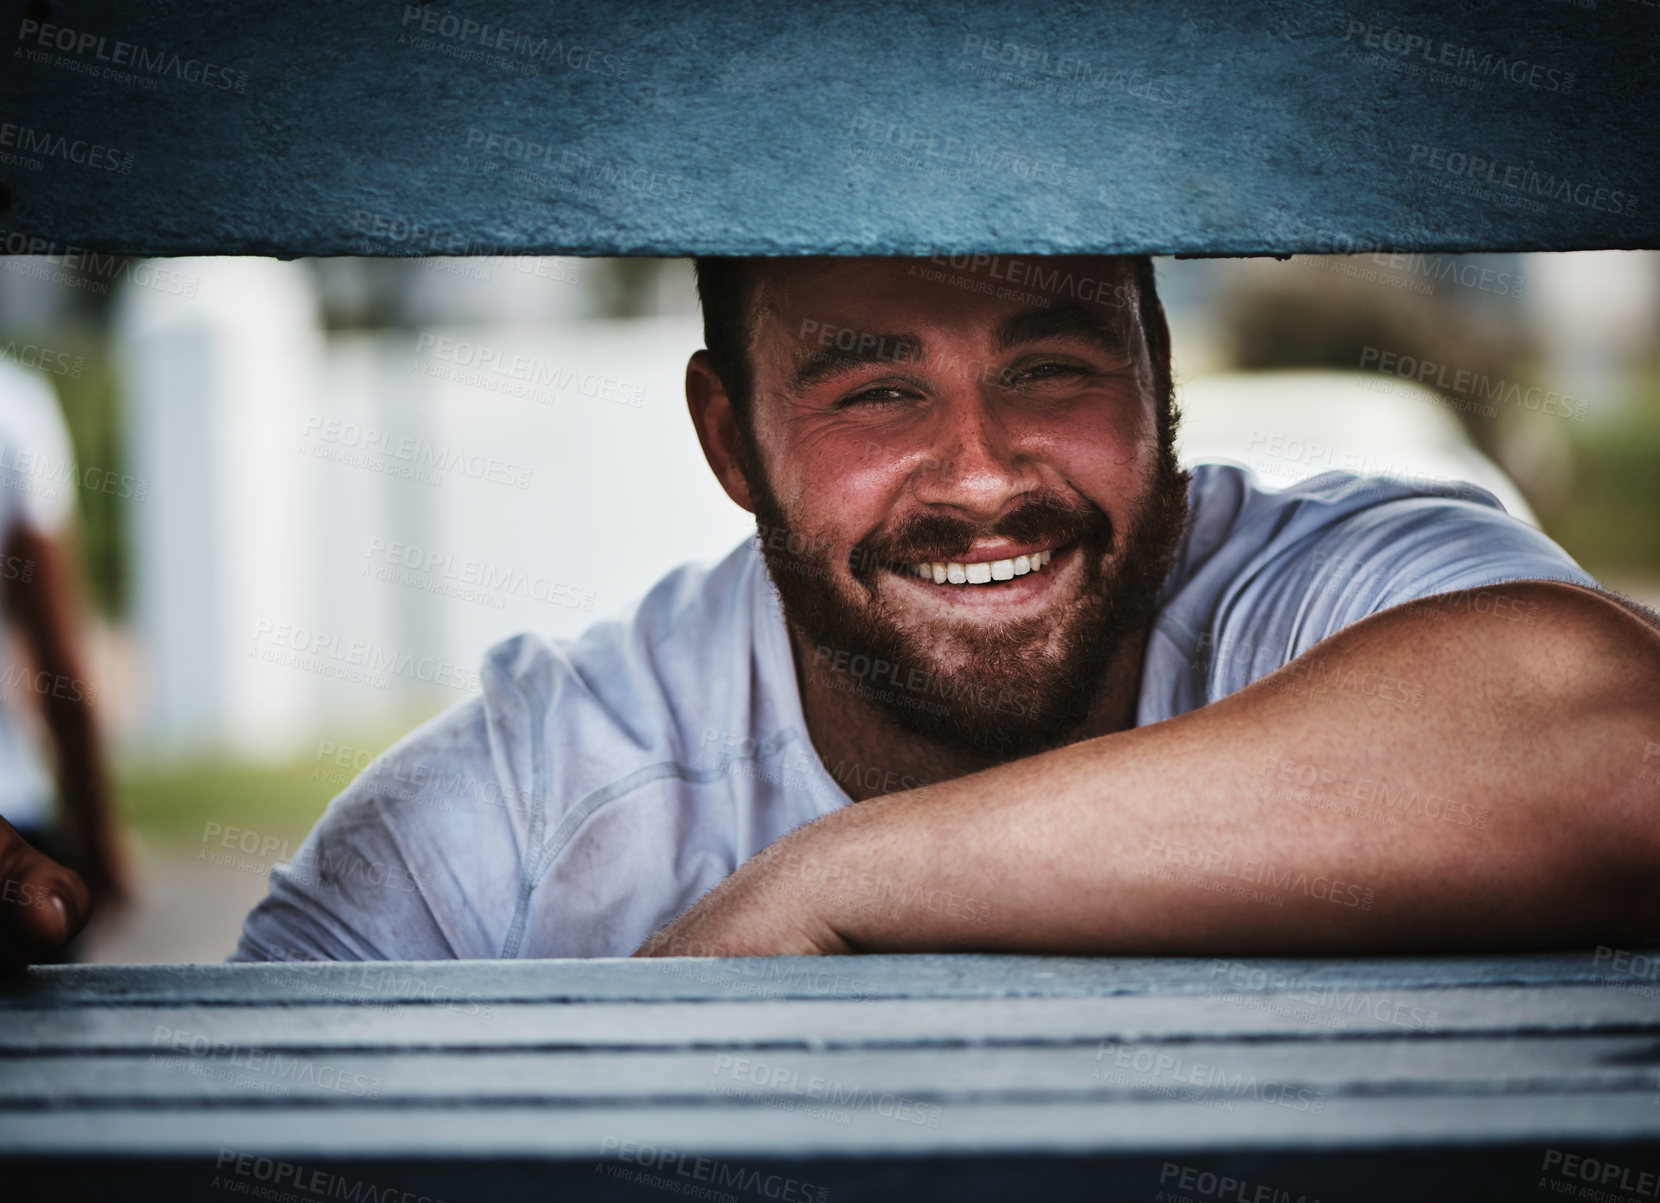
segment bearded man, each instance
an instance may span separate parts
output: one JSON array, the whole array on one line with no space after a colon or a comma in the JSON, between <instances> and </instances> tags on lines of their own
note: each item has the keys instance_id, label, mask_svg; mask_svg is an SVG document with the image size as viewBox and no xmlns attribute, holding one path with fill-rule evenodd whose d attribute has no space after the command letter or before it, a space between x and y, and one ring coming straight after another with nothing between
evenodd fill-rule
<instances>
[{"instance_id":1,"label":"bearded man","mask_svg":"<svg viewBox=\"0 0 1660 1203\"><path fill-rule=\"evenodd\" d=\"M1065 953L1295 953L1502 948L1638 941L1660 934L1660 796L1644 766L1660 764L1660 634L1651 615L1602 591L1558 546L1478 489L1329 474L1273 491L1234 465L1177 466L1168 333L1146 258L1071 257L1004 262L998 281L902 259L702 260L697 267L707 343L686 370L688 406L708 463L730 498L757 516L757 534L716 565L677 568L633 608L566 642L520 634L487 653L482 690L394 746L337 799L247 920L234 960L499 958L990 950Z\"/></svg>"}]
</instances>

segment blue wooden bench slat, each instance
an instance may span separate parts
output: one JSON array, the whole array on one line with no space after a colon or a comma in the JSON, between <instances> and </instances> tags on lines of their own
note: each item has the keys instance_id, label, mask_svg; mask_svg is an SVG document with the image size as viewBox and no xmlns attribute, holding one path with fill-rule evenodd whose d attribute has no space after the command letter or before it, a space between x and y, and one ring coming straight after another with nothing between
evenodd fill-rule
<instances>
[{"instance_id":1,"label":"blue wooden bench slat","mask_svg":"<svg viewBox=\"0 0 1660 1203\"><path fill-rule=\"evenodd\" d=\"M1041 1195L1154 1199L1170 1177L1208 1172L1263 1184L1273 1199L1533 1198L1552 1157L1595 1152L1625 1174L1660 1167L1660 1004L1648 952L1592 950L1522 956L1264 960L893 957L761 962L533 962L36 968L0 986L0 1179L7 1196L169 1201L249 1196L284 1165L362 1193L363 1183L443 1200L650 1199L687 1191L698 1158L826 1188L829 1199L996 1199ZM811 979L815 971L861 975L851 994Z\"/></svg>"},{"instance_id":2,"label":"blue wooden bench slat","mask_svg":"<svg viewBox=\"0 0 1660 1203\"><path fill-rule=\"evenodd\" d=\"M1487 985L1623 983L1654 986L1660 998L1660 950L1620 950L1621 971L1615 971L1615 949L1470 957L1260 958L1080 958L963 955L943 956L868 956L853 958L612 959L331 964L188 964L125 966L85 965L38 967L29 974L0 979L0 1007L137 1005L189 1002L236 1004L426 1001L465 998L481 1003L729 998L890 998L1095 997L1143 994L1199 994L1293 988L1427 989Z\"/></svg>"},{"instance_id":3,"label":"blue wooden bench slat","mask_svg":"<svg viewBox=\"0 0 1660 1203\"><path fill-rule=\"evenodd\" d=\"M846 1000L516 1004L496 1007L488 1017L467 1014L465 1006L418 1004L392 1009L353 1005L298 1008L196 1005L13 1011L0 1029L0 1052L153 1048L158 1026L201 1035L209 1040L276 1049L350 1048L354 1049L536 1047L739 1047L757 1045L806 1047L1073 1042L1104 1038L1180 1040L1254 1037L1284 1040L1332 1038L1320 1006L1311 1018L1296 996L1280 996L1284 1005L1263 1005L1263 998L1176 995L1075 998L889 1000L868 1004ZM1326 1005L1346 1020L1346 1033L1403 1033L1400 1019L1414 1007L1435 1011L1440 1031L1581 1033L1660 1030L1660 1004L1636 991L1567 984L1559 987L1363 991Z\"/></svg>"},{"instance_id":4,"label":"blue wooden bench slat","mask_svg":"<svg viewBox=\"0 0 1660 1203\"><path fill-rule=\"evenodd\" d=\"M482 1200L498 1203L661 1201L668 1192L729 1202L770 1197L809 1202L916 1203L921 1199L995 1203L1016 1199L1184 1200L1234 1197L1258 1203L1453 1201L1460 1203L1506 1203L1535 1198L1552 1187L1572 1195L1585 1183L1562 1169L1565 1152L1598 1175L1607 1164L1635 1186L1655 1162L1629 1142L1582 1140L1563 1147L1531 1142L1451 1148L1443 1144L1409 1144L1282 1152L1271 1147L1214 1151L1036 1153L955 1151L951 1156L882 1152L856 1156L697 1157L679 1146L622 1145L614 1133L603 1158L584 1153L563 1160L536 1156L466 1158L375 1155L264 1158L229 1146L210 1156L44 1157L8 1161L8 1183L23 1198L63 1198L67 1181L81 1200L223 1203L227 1195L263 1188L278 1196L299 1180L308 1199L349 1198L361 1201Z\"/></svg>"},{"instance_id":5,"label":"blue wooden bench slat","mask_svg":"<svg viewBox=\"0 0 1660 1203\"><path fill-rule=\"evenodd\" d=\"M1643 1091L1660 1096L1654 1036L1453 1037L1434 1041L1384 1037L1279 1044L1212 1040L1174 1046L1097 1039L1060 1047L981 1047L969 1056L954 1048L888 1050L687 1049L627 1053L605 1050L413 1053L368 1053L328 1050L272 1056L263 1048L228 1048L220 1053L175 1051L164 1041L146 1053L11 1056L0 1079L0 1112L39 1107L127 1109L147 1100L164 1107L254 1099L264 1092L283 1105L359 1106L371 1088L382 1103L601 1105L670 1101L736 1106L733 1092L788 1104L816 1078L850 1093L866 1089L951 1105L1032 1097L1099 1099L1145 1094L1169 1085L1225 1099L1236 1082L1272 1080L1319 1095L1415 1095Z\"/></svg>"},{"instance_id":6,"label":"blue wooden bench slat","mask_svg":"<svg viewBox=\"0 0 1660 1203\"><path fill-rule=\"evenodd\" d=\"M599 1158L607 1138L731 1158L838 1156L927 1152L939 1154L1131 1152L1158 1150L1171 1157L1203 1150L1265 1148L1304 1151L1338 1147L1512 1144L1526 1141L1660 1141L1660 1123L1649 1092L1609 1092L1332 1098L1315 1113L1250 1096L1204 1104L1147 1094L1112 1101L1040 1100L949 1106L932 1127L928 1100L915 1100L900 1117L898 1099L847 1108L845 1124L827 1114L835 1110L801 1099L799 1110L762 1106L737 1108L702 1105L549 1107L286 1107L254 1102L185 1112L146 1105L128 1110L36 1111L2 1117L0 1158L50 1153L116 1155L137 1159L182 1154L209 1160L221 1147L295 1159L323 1156Z\"/></svg>"},{"instance_id":7,"label":"blue wooden bench slat","mask_svg":"<svg viewBox=\"0 0 1660 1203\"><path fill-rule=\"evenodd\" d=\"M0 112L28 131L34 166L0 167L7 203L0 245L147 254L864 254L1119 252L1249 254L1359 250L1523 250L1660 247L1660 157L1651 152L1660 9L1617 0L1597 6L1536 0L1481 6L1405 0L1347 8L1306 0L1190 5L827 1L808 12L722 0L677 9L574 0L551 9L522 0L449 0L443 7L351 0L304 8L266 0L220 9L171 1L81 0L32 26L15 19L0 88Z\"/></svg>"}]
</instances>

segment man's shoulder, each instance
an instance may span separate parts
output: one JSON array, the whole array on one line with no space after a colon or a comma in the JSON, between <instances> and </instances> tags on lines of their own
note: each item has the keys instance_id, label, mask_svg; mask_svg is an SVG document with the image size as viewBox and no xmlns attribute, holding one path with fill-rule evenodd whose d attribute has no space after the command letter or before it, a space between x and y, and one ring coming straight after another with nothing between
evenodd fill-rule
<instances>
[{"instance_id":1,"label":"man's shoulder","mask_svg":"<svg viewBox=\"0 0 1660 1203\"><path fill-rule=\"evenodd\" d=\"M1426 475L1370 476L1343 471L1327 471L1282 487L1265 486L1250 469L1234 463L1219 462L1194 465L1189 493L1189 522L1160 604L1179 604L1182 597L1237 589L1254 576L1283 573L1291 568L1357 577L1387 561L1398 569L1408 564L1427 583L1457 577L1465 566L1483 559L1491 561L1522 551L1518 564L1533 570L1541 553L1572 579L1588 581L1569 557L1534 526L1508 512L1498 496L1478 484Z\"/></svg>"},{"instance_id":2,"label":"man's shoulder","mask_svg":"<svg viewBox=\"0 0 1660 1203\"><path fill-rule=\"evenodd\" d=\"M1336 470L1319 473L1283 487L1265 485L1250 468L1230 462L1207 462L1192 466L1189 494L1190 518L1186 543L1194 556L1202 560L1223 550L1293 540L1367 511L1412 499L1468 506L1513 520L1493 492L1470 482L1425 476L1371 476Z\"/></svg>"},{"instance_id":3,"label":"man's shoulder","mask_svg":"<svg viewBox=\"0 0 1660 1203\"><path fill-rule=\"evenodd\" d=\"M524 835L536 817L557 823L563 807L663 761L691 763L708 726L730 726L720 708L734 704L731 677L749 685L759 616L749 550L742 546L717 564L689 563L670 571L640 599L568 640L522 631L491 646L484 654L477 696L457 704L405 735L369 765L332 807L336 824L364 821L428 828L444 828L452 815L496 814Z\"/></svg>"},{"instance_id":4,"label":"man's shoulder","mask_svg":"<svg viewBox=\"0 0 1660 1203\"><path fill-rule=\"evenodd\" d=\"M756 581L761 559L748 539L720 561L687 563L670 570L638 600L595 622L575 638L552 640L533 632L520 633L492 646L485 654L485 677L522 691L536 691L551 701L563 686L578 689L578 697L617 703L633 712L656 701L674 708L705 703L719 674L730 673L735 659L753 654L760 626L766 619Z\"/></svg>"},{"instance_id":5,"label":"man's shoulder","mask_svg":"<svg viewBox=\"0 0 1660 1203\"><path fill-rule=\"evenodd\" d=\"M696 828L707 849L741 860L731 832L733 806L698 786L734 772L724 734L742 725L745 738L774 719L766 701L753 696L767 674L756 669L766 615L753 546L741 546L718 564L689 564L669 572L637 602L566 641L521 632L489 648L480 675L480 693L426 722L377 758L332 803L293 868L274 876L272 898L250 919L250 954L299 938L281 933L298 927L326 955L383 958L520 955L616 955L632 948L685 902L711 886L718 855L680 865L673 841ZM342 866L396 867L396 880L414 883L408 895L339 878ZM530 906L531 891L552 877L564 884L551 901Z\"/></svg>"},{"instance_id":6,"label":"man's shoulder","mask_svg":"<svg viewBox=\"0 0 1660 1203\"><path fill-rule=\"evenodd\" d=\"M1381 610L1431 595L1525 579L1547 579L1596 586L1570 556L1534 526L1509 514L1492 492L1471 483L1427 477L1382 477L1330 471L1279 489L1264 487L1250 470L1234 464L1208 463L1193 468L1189 526L1163 591L1145 666L1139 722L1157 721L1215 700L1284 665L1326 636Z\"/></svg>"}]
</instances>

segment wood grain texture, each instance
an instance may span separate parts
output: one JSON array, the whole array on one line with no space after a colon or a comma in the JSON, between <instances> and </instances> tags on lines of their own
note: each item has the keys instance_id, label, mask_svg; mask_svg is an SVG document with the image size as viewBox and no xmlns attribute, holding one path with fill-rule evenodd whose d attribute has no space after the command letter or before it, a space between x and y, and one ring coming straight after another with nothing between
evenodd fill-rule
<instances>
[{"instance_id":1,"label":"wood grain texture","mask_svg":"<svg viewBox=\"0 0 1660 1203\"><path fill-rule=\"evenodd\" d=\"M85 0L14 8L1 74L0 246L7 251L304 254L866 254L1119 252L1245 254L1368 250L1523 250L1660 247L1660 161L1653 152L1651 84L1660 61L1660 8L1625 0L1449 4L1417 0L1351 7L1297 0L1163 5L1120 0L1100 5L953 0L901 6L834 0L799 9L725 0L694 6L490 2L200 5Z\"/></svg>"},{"instance_id":2,"label":"wood grain texture","mask_svg":"<svg viewBox=\"0 0 1660 1203\"><path fill-rule=\"evenodd\" d=\"M1224 1103L1254 1099L1251 1081L1286 1083L1292 1109L1306 1113L1336 1098L1660 1091L1655 1035L1605 1037L1512 1037L1278 1042L1216 1039L1180 1045L1100 1039L1061 1045L982 1045L966 1056L960 1048L666 1049L649 1052L602 1049L372 1052L317 1049L280 1056L261 1046L228 1047L218 1053L173 1051L163 1042L152 1049L114 1053L46 1053L10 1058L0 1086L0 1107L11 1112L46 1107L77 1110L258 1101L257 1085L295 1106L437 1105L462 1099L480 1106L732 1105L733 1090L775 1106L812 1098L814 1077L824 1080L824 1098L859 1104L864 1090L948 1105L1027 1101L1097 1103L1159 1097L1165 1087L1195 1105L1202 1096ZM1310 1105L1296 1108L1303 1087Z\"/></svg>"},{"instance_id":3,"label":"wood grain texture","mask_svg":"<svg viewBox=\"0 0 1660 1203\"><path fill-rule=\"evenodd\" d=\"M1632 972L1630 957L1648 957L1636 965L1660 970L1660 950L1621 950L1618 970L1613 949L1571 951L1485 956L1385 956L1362 958L1077 958L988 955L876 955L847 959L799 957L705 959L679 958L524 961L212 964L50 966L0 982L0 1008L215 1003L435 1002L458 1006L476 1003L738 998L809 999L1068 997L1281 992L1332 989L1432 989L1486 985L1655 984L1653 979Z\"/></svg>"},{"instance_id":4,"label":"wood grain texture","mask_svg":"<svg viewBox=\"0 0 1660 1203\"><path fill-rule=\"evenodd\" d=\"M0 1051L149 1050L161 1027L241 1048L316 1049L574 1048L770 1047L774 1048L1069 1043L1099 1040L1189 1040L1222 1036L1308 1039L1363 1032L1405 1036L1433 1031L1610 1033L1644 1030L1660 1021L1660 1004L1636 992L1584 986L1345 992L1315 1004L1294 996L1139 996L1090 999L892 999L871 1004L819 1000L521 1004L481 1007L458 1005L211 1006L200 1004L10 1012L0 1034Z\"/></svg>"},{"instance_id":5,"label":"wood grain texture","mask_svg":"<svg viewBox=\"0 0 1660 1203\"><path fill-rule=\"evenodd\" d=\"M1005 1199L1043 1192L1113 1198L1514 1198L1581 1182L1563 1169L1592 1154L1639 1186L1660 1161L1660 998L1653 955L1603 949L1519 956L1224 961L961 956L753 960L40 967L0 983L0 1183L41 1198L178 1199L245 1197L444 1199L646 1198Z\"/></svg>"}]
</instances>

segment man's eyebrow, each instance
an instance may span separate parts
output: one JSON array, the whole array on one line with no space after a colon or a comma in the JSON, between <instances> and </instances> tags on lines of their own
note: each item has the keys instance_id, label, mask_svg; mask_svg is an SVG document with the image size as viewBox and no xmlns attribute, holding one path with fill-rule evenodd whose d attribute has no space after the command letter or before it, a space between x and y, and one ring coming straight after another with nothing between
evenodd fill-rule
<instances>
[{"instance_id":1,"label":"man's eyebrow","mask_svg":"<svg viewBox=\"0 0 1660 1203\"><path fill-rule=\"evenodd\" d=\"M1104 322L1089 310L1073 303L1052 308L1028 310L1007 320L997 330L994 341L998 351L1006 351L1023 344L1054 338L1069 338L1083 340L1115 354L1130 354L1131 348L1123 330Z\"/></svg>"},{"instance_id":2,"label":"man's eyebrow","mask_svg":"<svg viewBox=\"0 0 1660 1203\"><path fill-rule=\"evenodd\" d=\"M831 346L817 351L796 367L788 384L789 391L798 395L815 385L847 371L874 363L915 364L923 357L921 336L911 333L885 334L860 333L850 348Z\"/></svg>"},{"instance_id":3,"label":"man's eyebrow","mask_svg":"<svg viewBox=\"0 0 1660 1203\"><path fill-rule=\"evenodd\" d=\"M917 364L925 358L924 340L916 333L859 333L848 346L833 345L816 351L795 368L786 388L798 396L812 387L845 372L872 364ZM998 352L1049 338L1072 338L1087 342L1117 356L1131 354L1123 332L1080 305L1066 304L1052 308L1027 310L1005 321L995 332L995 345Z\"/></svg>"}]
</instances>

